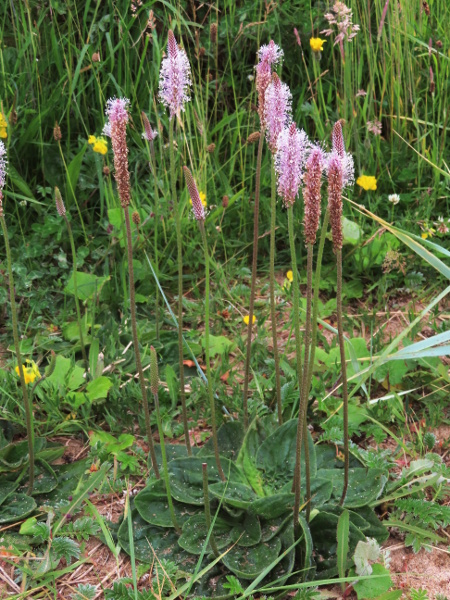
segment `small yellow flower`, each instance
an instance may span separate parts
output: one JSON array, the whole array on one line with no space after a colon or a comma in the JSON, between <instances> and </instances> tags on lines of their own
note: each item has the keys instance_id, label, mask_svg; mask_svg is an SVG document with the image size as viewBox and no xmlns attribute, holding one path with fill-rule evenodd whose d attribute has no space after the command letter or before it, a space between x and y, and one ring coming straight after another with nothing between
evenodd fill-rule
<instances>
[{"instance_id":1,"label":"small yellow flower","mask_svg":"<svg viewBox=\"0 0 450 600\"><path fill-rule=\"evenodd\" d=\"M323 45L327 40L319 38L312 37L311 39L310 37L310 46L313 52L318 53L318 52L322 52L323 48Z\"/></svg>"},{"instance_id":2,"label":"small yellow flower","mask_svg":"<svg viewBox=\"0 0 450 600\"><path fill-rule=\"evenodd\" d=\"M293 281L293 272L294 271L290 270L286 273L286 277L287 279L291 284Z\"/></svg>"},{"instance_id":3,"label":"small yellow flower","mask_svg":"<svg viewBox=\"0 0 450 600\"><path fill-rule=\"evenodd\" d=\"M247 315L243 317L244 324L245 323L247 326L249 323L249 315ZM253 324L255 324L256 320L255 314L254 316L253 314L252 323Z\"/></svg>"},{"instance_id":4,"label":"small yellow flower","mask_svg":"<svg viewBox=\"0 0 450 600\"><path fill-rule=\"evenodd\" d=\"M377 188L377 181L375 177L373 176L362 175L357 179L356 183L365 190L367 191L371 190L375 191Z\"/></svg>"},{"instance_id":5,"label":"small yellow flower","mask_svg":"<svg viewBox=\"0 0 450 600\"><path fill-rule=\"evenodd\" d=\"M425 232L421 234L421 238L425 240L428 238L428 233Z\"/></svg>"},{"instance_id":6,"label":"small yellow flower","mask_svg":"<svg viewBox=\"0 0 450 600\"><path fill-rule=\"evenodd\" d=\"M101 154L104 155L108 152L108 147L106 139L102 137L98 137L98 138L92 135L90 135L87 142L93 146L93 151Z\"/></svg>"},{"instance_id":7,"label":"small yellow flower","mask_svg":"<svg viewBox=\"0 0 450 600\"><path fill-rule=\"evenodd\" d=\"M6 127L1 127L0 125L0 138L4 139L7 138L7 131Z\"/></svg>"},{"instance_id":8,"label":"small yellow flower","mask_svg":"<svg viewBox=\"0 0 450 600\"><path fill-rule=\"evenodd\" d=\"M25 382L25 384L32 383L34 382L36 378L40 378L40 373L38 368L35 362L31 360L27 359L26 361L29 366L23 366L23 370ZM20 376L19 366L16 366L15 369L16 373Z\"/></svg>"}]
</instances>

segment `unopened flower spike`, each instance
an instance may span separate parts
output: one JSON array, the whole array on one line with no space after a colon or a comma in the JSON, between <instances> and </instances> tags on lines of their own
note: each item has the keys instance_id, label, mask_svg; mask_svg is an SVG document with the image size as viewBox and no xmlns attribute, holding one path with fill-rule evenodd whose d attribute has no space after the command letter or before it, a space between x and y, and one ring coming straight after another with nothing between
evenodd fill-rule
<instances>
[{"instance_id":1,"label":"unopened flower spike","mask_svg":"<svg viewBox=\"0 0 450 600\"><path fill-rule=\"evenodd\" d=\"M258 111L262 130L265 126L265 96L267 88L271 82L272 78L272 66L277 64L281 59L283 55L283 50L271 40L269 44L261 46L258 52L259 63L256 67L256 88L258 95Z\"/></svg>"},{"instance_id":2,"label":"unopened flower spike","mask_svg":"<svg viewBox=\"0 0 450 600\"><path fill-rule=\"evenodd\" d=\"M304 224L305 240L307 244L315 245L317 232L319 225L321 209L321 193L322 175L325 165L325 154L321 146L316 145L311 148L306 164L306 172L304 178L304 188L303 193L305 206L304 211Z\"/></svg>"},{"instance_id":3,"label":"unopened flower spike","mask_svg":"<svg viewBox=\"0 0 450 600\"><path fill-rule=\"evenodd\" d=\"M130 203L130 177L128 167L128 148L126 142L126 129L129 118L128 112L129 102L128 98L111 98L107 103L106 114L109 120L109 127L114 157L115 177L121 204L123 208L127 207Z\"/></svg>"},{"instance_id":4,"label":"unopened flower spike","mask_svg":"<svg viewBox=\"0 0 450 600\"><path fill-rule=\"evenodd\" d=\"M199 224L204 223L206 216L204 207L202 202L194 179L190 171L187 166L184 166L183 169L184 174L189 193L192 201L192 207L195 218Z\"/></svg>"},{"instance_id":5,"label":"unopened flower spike","mask_svg":"<svg viewBox=\"0 0 450 600\"><path fill-rule=\"evenodd\" d=\"M272 79L265 93L265 104L264 108L265 112L266 136L269 147L272 153L276 153L278 136L285 127L289 126L292 119L291 112L292 95L287 84L281 82L277 74L273 72Z\"/></svg>"},{"instance_id":6,"label":"unopened flower spike","mask_svg":"<svg viewBox=\"0 0 450 600\"><path fill-rule=\"evenodd\" d=\"M58 187L55 187L55 202L57 211L60 217L64 217L66 214L66 210L62 197L61 193Z\"/></svg>"},{"instance_id":7,"label":"unopened flower spike","mask_svg":"<svg viewBox=\"0 0 450 600\"><path fill-rule=\"evenodd\" d=\"M144 133L143 131L142 137L151 143L154 141L158 134L158 132L157 131L152 129L151 125L147 116L144 112L141 112L141 116L143 121L144 127Z\"/></svg>"},{"instance_id":8,"label":"unopened flower spike","mask_svg":"<svg viewBox=\"0 0 450 600\"><path fill-rule=\"evenodd\" d=\"M354 163L352 155L345 150L345 145L342 128L343 118L334 124L332 132L332 152L328 155L327 162L334 156L338 157L341 163L343 183L343 188L353 185L354 181Z\"/></svg>"},{"instance_id":9,"label":"unopened flower spike","mask_svg":"<svg viewBox=\"0 0 450 600\"><path fill-rule=\"evenodd\" d=\"M306 134L303 130L299 130L294 122L289 128L285 128L280 134L277 141L278 149L275 156L275 167L278 177L278 193L283 200L284 204L287 208L293 205L298 194L300 186L302 182L303 172L310 143Z\"/></svg>"},{"instance_id":10,"label":"unopened flower spike","mask_svg":"<svg viewBox=\"0 0 450 600\"><path fill-rule=\"evenodd\" d=\"M179 116L181 111L185 111L184 104L190 100L191 72L191 68L185 51L178 47L173 31L169 29L167 51L167 55L163 60L161 66L159 86L159 97L161 101L170 111L170 119L174 116Z\"/></svg>"},{"instance_id":11,"label":"unopened flower spike","mask_svg":"<svg viewBox=\"0 0 450 600\"><path fill-rule=\"evenodd\" d=\"M3 207L2 203L3 195L3 189L5 185L6 181L7 168L6 149L4 143L0 140L0 217L3 216Z\"/></svg>"}]
</instances>

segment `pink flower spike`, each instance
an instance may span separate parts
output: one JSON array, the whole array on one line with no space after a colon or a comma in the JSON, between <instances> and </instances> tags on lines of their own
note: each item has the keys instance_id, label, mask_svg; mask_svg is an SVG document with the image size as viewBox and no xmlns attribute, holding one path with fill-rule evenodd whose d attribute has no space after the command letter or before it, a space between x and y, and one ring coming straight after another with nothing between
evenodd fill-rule
<instances>
[{"instance_id":1,"label":"pink flower spike","mask_svg":"<svg viewBox=\"0 0 450 600\"><path fill-rule=\"evenodd\" d=\"M328 187L328 204L332 234L333 246L334 253L342 249L343 243L342 218L342 205L343 181L343 164L341 159L336 152L332 152L327 163Z\"/></svg>"},{"instance_id":2,"label":"pink flower spike","mask_svg":"<svg viewBox=\"0 0 450 600\"><path fill-rule=\"evenodd\" d=\"M144 127L144 133L143 131L142 137L151 143L153 142L158 135L157 131L152 129L151 125L148 118L144 112L141 112L141 116L143 121Z\"/></svg>"},{"instance_id":3,"label":"pink flower spike","mask_svg":"<svg viewBox=\"0 0 450 600\"><path fill-rule=\"evenodd\" d=\"M4 144L1 140L0 143L0 193L1 193L4 187L6 182L7 166L7 161L6 156L7 152Z\"/></svg>"},{"instance_id":4,"label":"pink flower spike","mask_svg":"<svg viewBox=\"0 0 450 600\"><path fill-rule=\"evenodd\" d=\"M109 119L108 127L110 134L114 156L115 177L121 204L124 209L130 204L131 197L130 182L130 177L128 167L128 149L126 141L126 128L129 118L128 112L129 100L125 98L114 98L107 101L106 115Z\"/></svg>"},{"instance_id":5,"label":"pink flower spike","mask_svg":"<svg viewBox=\"0 0 450 600\"><path fill-rule=\"evenodd\" d=\"M277 149L277 140L280 133L283 129L289 125L292 119L291 114L291 109L292 95L288 86L281 82L277 74L273 72L272 77L272 81L267 88L265 94L265 117L267 142L272 153L275 153Z\"/></svg>"},{"instance_id":6,"label":"pink flower spike","mask_svg":"<svg viewBox=\"0 0 450 600\"><path fill-rule=\"evenodd\" d=\"M178 47L173 31L169 29L167 52L167 57L163 59L161 66L159 86L159 97L161 101L170 110L170 118L176 115L179 116L181 111L185 111L184 104L190 100L191 70L189 62L185 51Z\"/></svg>"},{"instance_id":7,"label":"pink flower spike","mask_svg":"<svg viewBox=\"0 0 450 600\"><path fill-rule=\"evenodd\" d=\"M304 213L304 225L305 239L307 244L315 244L317 232L319 225L321 209L321 193L322 175L325 165L326 156L320 145L314 145L310 151L306 165L306 172L304 178L305 185L303 189L303 193L305 206Z\"/></svg>"},{"instance_id":8,"label":"pink flower spike","mask_svg":"<svg viewBox=\"0 0 450 600\"><path fill-rule=\"evenodd\" d=\"M302 182L303 173L307 152L311 145L305 132L297 128L295 123L292 123L289 128L285 128L280 134L278 138L278 148L275 157L275 167L278 177L278 192L287 208L293 205Z\"/></svg>"},{"instance_id":9,"label":"pink flower spike","mask_svg":"<svg viewBox=\"0 0 450 600\"><path fill-rule=\"evenodd\" d=\"M342 120L338 120L333 127L332 136L332 151L328 156L326 160L327 162L326 170L328 171L328 164L332 157L337 156L341 162L343 182L343 188L353 185L354 181L354 164L352 155L345 151L345 146L342 129Z\"/></svg>"},{"instance_id":10,"label":"pink flower spike","mask_svg":"<svg viewBox=\"0 0 450 600\"><path fill-rule=\"evenodd\" d=\"M195 218L199 224L199 225L204 223L206 217L204 207L201 201L199 193L194 179L191 172L187 166L184 166L183 169L186 183L192 202L192 207Z\"/></svg>"},{"instance_id":11,"label":"pink flower spike","mask_svg":"<svg viewBox=\"0 0 450 600\"><path fill-rule=\"evenodd\" d=\"M342 125L342 120L339 120L334 124L332 132L332 148L339 156L343 157L345 153L345 144L343 136Z\"/></svg>"},{"instance_id":12,"label":"pink flower spike","mask_svg":"<svg viewBox=\"0 0 450 600\"><path fill-rule=\"evenodd\" d=\"M265 128L265 96L266 90L270 83L272 78L272 66L278 63L281 59L283 55L283 50L271 40L269 44L261 46L258 53L259 62L256 67L256 87L258 95L258 112L260 117L261 127Z\"/></svg>"}]
</instances>

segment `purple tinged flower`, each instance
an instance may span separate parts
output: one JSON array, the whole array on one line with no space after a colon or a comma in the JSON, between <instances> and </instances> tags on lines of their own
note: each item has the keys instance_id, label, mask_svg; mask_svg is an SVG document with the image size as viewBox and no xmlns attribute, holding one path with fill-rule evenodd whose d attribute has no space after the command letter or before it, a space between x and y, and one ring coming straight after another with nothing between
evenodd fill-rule
<instances>
[{"instance_id":1,"label":"purple tinged flower","mask_svg":"<svg viewBox=\"0 0 450 600\"><path fill-rule=\"evenodd\" d=\"M280 133L284 128L289 126L292 119L291 110L292 95L287 84L281 82L277 74L273 72L272 77L272 81L267 88L265 94L265 104L264 108L265 112L266 135L270 150L274 154L277 149L277 140Z\"/></svg>"},{"instance_id":2,"label":"purple tinged flower","mask_svg":"<svg viewBox=\"0 0 450 600\"><path fill-rule=\"evenodd\" d=\"M354 184L354 163L352 155L345 150L345 144L342 129L342 120L339 120L334 124L332 132L332 151L327 158L327 165L332 157L336 156L341 161L343 182L343 188L350 186ZM326 169L328 172L328 165Z\"/></svg>"},{"instance_id":3,"label":"purple tinged flower","mask_svg":"<svg viewBox=\"0 0 450 600\"><path fill-rule=\"evenodd\" d=\"M109 127L114 157L115 177L122 208L126 208L130 203L131 198L130 183L130 177L128 167L128 148L126 142L126 128L129 118L128 112L129 100L125 98L113 98L107 101L106 115L109 117Z\"/></svg>"},{"instance_id":4,"label":"purple tinged flower","mask_svg":"<svg viewBox=\"0 0 450 600\"><path fill-rule=\"evenodd\" d=\"M278 147L275 157L275 167L278 177L278 193L282 198L286 208L291 207L294 203L302 181L304 167L310 143L306 134L303 130L299 130L294 122L289 128L285 128L280 134L278 138Z\"/></svg>"},{"instance_id":5,"label":"purple tinged flower","mask_svg":"<svg viewBox=\"0 0 450 600\"><path fill-rule=\"evenodd\" d=\"M321 193L322 175L326 161L326 156L321 146L315 144L311 149L306 164L306 172L304 178L304 183L303 194L305 206L304 215L304 225L305 239L307 244L315 244L317 232L319 227L321 208Z\"/></svg>"},{"instance_id":6,"label":"purple tinged flower","mask_svg":"<svg viewBox=\"0 0 450 600\"><path fill-rule=\"evenodd\" d=\"M157 130L153 130L151 126L148 118L144 112L141 112L141 114L144 126L144 131L142 135L142 137L151 143L154 141L158 134Z\"/></svg>"},{"instance_id":7,"label":"purple tinged flower","mask_svg":"<svg viewBox=\"0 0 450 600\"><path fill-rule=\"evenodd\" d=\"M342 249L343 242L342 219L342 203L343 181L343 164L342 160L336 152L332 152L328 160L327 166L328 186L328 206L332 233L333 249L336 252Z\"/></svg>"},{"instance_id":8,"label":"purple tinged flower","mask_svg":"<svg viewBox=\"0 0 450 600\"><path fill-rule=\"evenodd\" d=\"M195 218L200 226L204 223L206 216L204 207L201 201L197 186L191 172L187 166L184 166L183 169L186 183L190 196L192 203L192 207Z\"/></svg>"},{"instance_id":9,"label":"purple tinged flower","mask_svg":"<svg viewBox=\"0 0 450 600\"><path fill-rule=\"evenodd\" d=\"M7 168L6 149L4 143L0 140L0 217L3 217L3 207L2 205L3 191L6 181Z\"/></svg>"},{"instance_id":10,"label":"purple tinged flower","mask_svg":"<svg viewBox=\"0 0 450 600\"><path fill-rule=\"evenodd\" d=\"M184 103L190 100L191 70L189 62L185 51L178 47L173 31L169 29L167 51L167 57L163 59L161 66L159 86L159 98L164 105L169 108L171 118L176 115L179 116L180 112L185 110Z\"/></svg>"},{"instance_id":11,"label":"purple tinged flower","mask_svg":"<svg viewBox=\"0 0 450 600\"><path fill-rule=\"evenodd\" d=\"M278 63L281 59L283 55L283 50L271 40L269 44L261 46L258 52L259 61L256 67L256 87L258 95L258 111L260 119L261 128L265 128L265 96L267 88L271 82L272 78L272 66Z\"/></svg>"},{"instance_id":12,"label":"purple tinged flower","mask_svg":"<svg viewBox=\"0 0 450 600\"><path fill-rule=\"evenodd\" d=\"M66 210L62 197L61 193L58 187L55 187L55 202L57 211L60 217L64 217L66 214Z\"/></svg>"}]
</instances>

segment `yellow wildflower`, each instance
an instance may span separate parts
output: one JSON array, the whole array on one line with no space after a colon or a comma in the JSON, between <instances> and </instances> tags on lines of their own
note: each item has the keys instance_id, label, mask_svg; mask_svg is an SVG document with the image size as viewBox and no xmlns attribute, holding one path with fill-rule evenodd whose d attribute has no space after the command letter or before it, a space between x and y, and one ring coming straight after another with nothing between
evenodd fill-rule
<instances>
[{"instance_id":1,"label":"yellow wildflower","mask_svg":"<svg viewBox=\"0 0 450 600\"><path fill-rule=\"evenodd\" d=\"M4 138L3 139L7 138L7 131L6 127L0 127L0 138Z\"/></svg>"},{"instance_id":2,"label":"yellow wildflower","mask_svg":"<svg viewBox=\"0 0 450 600\"><path fill-rule=\"evenodd\" d=\"M27 359L26 361L29 366L23 366L23 370L25 382L25 384L32 383L34 382L36 378L40 378L40 373L38 368L35 362L31 360ZM16 373L20 376L19 366L16 366L15 369Z\"/></svg>"},{"instance_id":3,"label":"yellow wildflower","mask_svg":"<svg viewBox=\"0 0 450 600\"><path fill-rule=\"evenodd\" d=\"M362 175L357 179L356 183L365 190L367 191L371 190L375 191L377 188L377 181L375 177L373 176Z\"/></svg>"},{"instance_id":4,"label":"yellow wildflower","mask_svg":"<svg viewBox=\"0 0 450 600\"><path fill-rule=\"evenodd\" d=\"M249 315L245 315L243 318L244 323L247 325L249 324ZM254 316L253 314L252 323L253 324L255 324L256 320L255 314Z\"/></svg>"},{"instance_id":5,"label":"yellow wildflower","mask_svg":"<svg viewBox=\"0 0 450 600\"><path fill-rule=\"evenodd\" d=\"M318 52L322 52L323 48L323 45L327 40L319 38L312 37L311 39L310 37L310 46L313 52L318 53Z\"/></svg>"},{"instance_id":6,"label":"yellow wildflower","mask_svg":"<svg viewBox=\"0 0 450 600\"><path fill-rule=\"evenodd\" d=\"M104 155L108 152L108 147L106 139L102 137L98 137L98 138L92 135L90 135L87 142L93 146L93 151L101 154Z\"/></svg>"},{"instance_id":7,"label":"yellow wildflower","mask_svg":"<svg viewBox=\"0 0 450 600\"><path fill-rule=\"evenodd\" d=\"M3 114L0 111L0 138L4 138L3 139L7 138L7 122Z\"/></svg>"},{"instance_id":8,"label":"yellow wildflower","mask_svg":"<svg viewBox=\"0 0 450 600\"><path fill-rule=\"evenodd\" d=\"M293 281L293 272L294 271L290 270L286 273L286 277L288 281L292 283Z\"/></svg>"},{"instance_id":9,"label":"yellow wildflower","mask_svg":"<svg viewBox=\"0 0 450 600\"><path fill-rule=\"evenodd\" d=\"M425 240L428 238L428 233L425 232L421 234L421 238Z\"/></svg>"}]
</instances>

